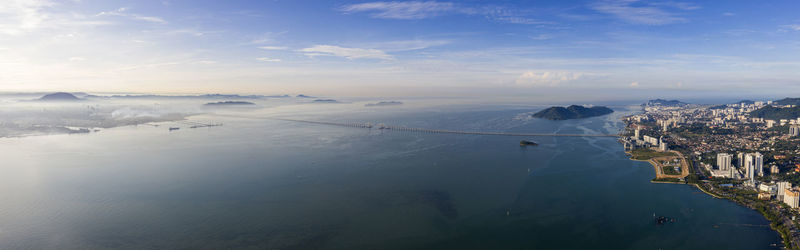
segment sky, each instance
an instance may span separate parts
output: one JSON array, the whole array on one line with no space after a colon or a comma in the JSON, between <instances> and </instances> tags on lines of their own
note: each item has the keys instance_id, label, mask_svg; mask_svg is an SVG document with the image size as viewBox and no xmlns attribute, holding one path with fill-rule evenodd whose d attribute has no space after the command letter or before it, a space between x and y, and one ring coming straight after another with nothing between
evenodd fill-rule
<instances>
[{"instance_id":1,"label":"sky","mask_svg":"<svg viewBox=\"0 0 800 250\"><path fill-rule=\"evenodd\" d=\"M800 1L650 1L638 0L555 1L227 1L0 0L0 91L60 91L165 93L303 94L357 96L545 96L609 98L667 96L790 96L800 90Z\"/></svg>"}]
</instances>

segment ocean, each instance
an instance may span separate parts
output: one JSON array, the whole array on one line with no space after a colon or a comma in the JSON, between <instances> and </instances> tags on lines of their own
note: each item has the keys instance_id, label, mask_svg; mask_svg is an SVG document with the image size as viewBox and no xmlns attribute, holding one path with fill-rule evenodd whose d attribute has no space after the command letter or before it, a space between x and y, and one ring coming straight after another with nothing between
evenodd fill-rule
<instances>
[{"instance_id":1,"label":"ocean","mask_svg":"<svg viewBox=\"0 0 800 250\"><path fill-rule=\"evenodd\" d=\"M781 238L756 211L705 194L690 185L649 183L655 173L648 163L628 160L615 137L528 137L416 133L302 123L269 119L275 117L340 122L369 122L421 128L500 132L616 134L624 127L620 117L637 112L636 108L617 107L612 115L565 121L532 120L527 115L545 106L492 104L482 105L436 105L419 108L409 104L387 107L367 107L351 104L306 104L289 107L269 107L257 110L224 110L188 117L188 121L223 123L220 127L190 128L184 123L170 122L112 128L86 134L32 136L0 139L0 249L176 249L180 248L307 249L775 249ZM659 226L653 216L667 216L676 220ZM540 146L519 147L522 139L536 141Z\"/></svg>"}]
</instances>

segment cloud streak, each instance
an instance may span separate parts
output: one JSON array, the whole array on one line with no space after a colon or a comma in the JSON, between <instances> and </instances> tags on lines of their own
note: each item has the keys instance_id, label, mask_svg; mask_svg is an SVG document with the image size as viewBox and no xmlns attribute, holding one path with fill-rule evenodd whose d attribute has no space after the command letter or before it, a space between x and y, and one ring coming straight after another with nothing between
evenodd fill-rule
<instances>
[{"instance_id":1,"label":"cloud streak","mask_svg":"<svg viewBox=\"0 0 800 250\"><path fill-rule=\"evenodd\" d=\"M370 12L370 17L388 19L401 19L408 20L429 18L441 15L450 12L458 10L454 4L449 2L421 1L413 1L409 2L374 2L355 4L343 6L340 10L345 13Z\"/></svg>"},{"instance_id":2,"label":"cloud streak","mask_svg":"<svg viewBox=\"0 0 800 250\"><path fill-rule=\"evenodd\" d=\"M675 13L667 10L665 8L684 10L693 10L701 7L685 3L672 2L656 3L644 3L637 0L606 0L590 5L591 8L599 12L609 14L628 23L648 25L663 25L677 23L688 22L686 18L682 17Z\"/></svg>"},{"instance_id":3,"label":"cloud streak","mask_svg":"<svg viewBox=\"0 0 800 250\"><path fill-rule=\"evenodd\" d=\"M346 14L359 13L370 13L370 17L384 19L414 20L434 18L448 14L479 15L485 17L487 20L495 22L517 24L549 24L551 23L527 17L523 15L517 10L499 6L492 6L486 5L473 7L449 2L423 1L393 2L372 2L348 5L342 7L338 10Z\"/></svg>"},{"instance_id":4,"label":"cloud streak","mask_svg":"<svg viewBox=\"0 0 800 250\"><path fill-rule=\"evenodd\" d=\"M163 24L167 23L165 20L159 17L151 16L145 16L137 14L129 13L127 12L128 8L123 7L116 10L110 11L100 12L95 16L116 16L132 18L132 19L155 23Z\"/></svg>"},{"instance_id":5,"label":"cloud streak","mask_svg":"<svg viewBox=\"0 0 800 250\"><path fill-rule=\"evenodd\" d=\"M390 55L385 53L384 51L375 49L351 48L342 47L330 45L315 45L315 46L298 50L308 56L332 56L343 57L349 59L375 59L390 60L395 59Z\"/></svg>"}]
</instances>

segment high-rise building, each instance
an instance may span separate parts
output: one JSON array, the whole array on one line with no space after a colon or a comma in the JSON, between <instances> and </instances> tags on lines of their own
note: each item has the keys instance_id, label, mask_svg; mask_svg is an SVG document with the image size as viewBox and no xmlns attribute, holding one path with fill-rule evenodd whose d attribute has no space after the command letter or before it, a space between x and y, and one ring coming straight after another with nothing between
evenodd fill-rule
<instances>
[{"instance_id":1,"label":"high-rise building","mask_svg":"<svg viewBox=\"0 0 800 250\"><path fill-rule=\"evenodd\" d=\"M732 155L725 153L719 153L717 156L717 166L719 170L728 170L731 166Z\"/></svg>"},{"instance_id":2,"label":"high-rise building","mask_svg":"<svg viewBox=\"0 0 800 250\"><path fill-rule=\"evenodd\" d=\"M773 165L770 167L770 171L771 175L779 174L779 168L775 165Z\"/></svg>"},{"instance_id":3,"label":"high-rise building","mask_svg":"<svg viewBox=\"0 0 800 250\"><path fill-rule=\"evenodd\" d=\"M784 197L783 201L792 208L797 209L799 204L800 200L800 192L794 189L788 189L788 188L784 190Z\"/></svg>"},{"instance_id":4,"label":"high-rise building","mask_svg":"<svg viewBox=\"0 0 800 250\"><path fill-rule=\"evenodd\" d=\"M742 168L744 167L744 159L743 157L744 153L740 152L738 153L737 154L737 167Z\"/></svg>"},{"instance_id":5,"label":"high-rise building","mask_svg":"<svg viewBox=\"0 0 800 250\"><path fill-rule=\"evenodd\" d=\"M746 154L744 157L744 162L745 178L749 180L754 180L755 174L755 165L753 159L753 155L751 154Z\"/></svg>"},{"instance_id":6,"label":"high-rise building","mask_svg":"<svg viewBox=\"0 0 800 250\"><path fill-rule=\"evenodd\" d=\"M640 129L638 125L637 124L635 131L635 139L638 140L640 139Z\"/></svg>"},{"instance_id":7,"label":"high-rise building","mask_svg":"<svg viewBox=\"0 0 800 250\"><path fill-rule=\"evenodd\" d=\"M762 176L764 175L763 170L763 155L757 152L755 153L749 153L744 155L744 159L745 173L747 179L752 180L754 179L755 175Z\"/></svg>"},{"instance_id":8,"label":"high-rise building","mask_svg":"<svg viewBox=\"0 0 800 250\"><path fill-rule=\"evenodd\" d=\"M792 136L800 136L800 126L794 125L789 127L789 135Z\"/></svg>"},{"instance_id":9,"label":"high-rise building","mask_svg":"<svg viewBox=\"0 0 800 250\"><path fill-rule=\"evenodd\" d=\"M792 188L792 184L788 182L784 181L782 182L778 182L777 185L778 189L777 190L777 194L781 199L784 195L785 190L790 189Z\"/></svg>"},{"instance_id":10,"label":"high-rise building","mask_svg":"<svg viewBox=\"0 0 800 250\"><path fill-rule=\"evenodd\" d=\"M753 153L753 155L754 167L759 176L762 177L764 176L763 160L763 156L761 153L755 152L757 153Z\"/></svg>"}]
</instances>

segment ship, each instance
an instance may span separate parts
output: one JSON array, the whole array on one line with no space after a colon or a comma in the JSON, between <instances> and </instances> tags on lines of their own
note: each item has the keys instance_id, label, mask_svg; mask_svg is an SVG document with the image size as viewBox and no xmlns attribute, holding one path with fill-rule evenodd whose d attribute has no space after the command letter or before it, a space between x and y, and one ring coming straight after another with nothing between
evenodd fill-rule
<instances>
[{"instance_id":1,"label":"ship","mask_svg":"<svg viewBox=\"0 0 800 250\"><path fill-rule=\"evenodd\" d=\"M521 140L520 142L520 146L537 146L538 144L538 143L531 141L525 140Z\"/></svg>"},{"instance_id":2,"label":"ship","mask_svg":"<svg viewBox=\"0 0 800 250\"><path fill-rule=\"evenodd\" d=\"M177 130L181 129L178 127L169 127L169 131Z\"/></svg>"}]
</instances>

